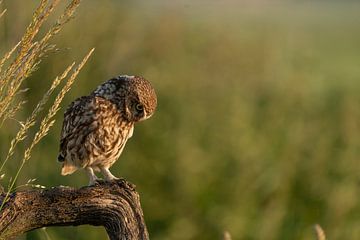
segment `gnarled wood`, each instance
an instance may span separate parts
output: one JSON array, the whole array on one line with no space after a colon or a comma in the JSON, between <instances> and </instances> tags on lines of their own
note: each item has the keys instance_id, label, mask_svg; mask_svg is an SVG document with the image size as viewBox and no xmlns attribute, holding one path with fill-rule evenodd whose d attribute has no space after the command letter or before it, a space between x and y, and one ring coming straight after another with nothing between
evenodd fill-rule
<instances>
[{"instance_id":1,"label":"gnarled wood","mask_svg":"<svg viewBox=\"0 0 360 240\"><path fill-rule=\"evenodd\" d=\"M104 226L111 240L118 240L122 239L131 240L145 240L149 239L148 234L144 220L138 193L134 190L134 185L124 180L118 180L110 183L102 182L94 186L83 187L79 189L67 187L55 187L50 189L40 190L41 189L19 191L12 194L9 200L4 206L0 214L0 239L10 239L31 230L47 226L76 226L86 224L97 226Z\"/></svg>"}]
</instances>

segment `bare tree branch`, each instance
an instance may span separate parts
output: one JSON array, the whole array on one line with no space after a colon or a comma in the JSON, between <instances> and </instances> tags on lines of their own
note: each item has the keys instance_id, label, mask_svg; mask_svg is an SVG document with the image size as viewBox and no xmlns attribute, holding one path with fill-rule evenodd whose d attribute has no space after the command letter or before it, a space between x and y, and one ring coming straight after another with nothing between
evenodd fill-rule
<instances>
[{"instance_id":1,"label":"bare tree branch","mask_svg":"<svg viewBox=\"0 0 360 240\"><path fill-rule=\"evenodd\" d=\"M84 187L77 189L66 187L56 187L44 190L39 189L19 191L12 194L0 213L0 239L10 239L32 230L47 226L76 226L85 224L89 224L95 226L104 226L111 240L118 240L122 239L133 240L148 240L149 238L142 211L139 196L135 189L134 185L124 180L119 180L108 183L102 182L95 186Z\"/></svg>"}]
</instances>

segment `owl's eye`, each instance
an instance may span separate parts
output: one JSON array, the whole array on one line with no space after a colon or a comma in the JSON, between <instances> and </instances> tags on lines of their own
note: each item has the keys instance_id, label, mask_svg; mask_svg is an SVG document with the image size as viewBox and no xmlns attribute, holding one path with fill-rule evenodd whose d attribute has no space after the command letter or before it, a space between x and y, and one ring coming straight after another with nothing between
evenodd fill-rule
<instances>
[{"instance_id":1,"label":"owl's eye","mask_svg":"<svg viewBox=\"0 0 360 240\"><path fill-rule=\"evenodd\" d=\"M136 106L135 107L138 112L142 112L144 108L142 104L136 104Z\"/></svg>"}]
</instances>

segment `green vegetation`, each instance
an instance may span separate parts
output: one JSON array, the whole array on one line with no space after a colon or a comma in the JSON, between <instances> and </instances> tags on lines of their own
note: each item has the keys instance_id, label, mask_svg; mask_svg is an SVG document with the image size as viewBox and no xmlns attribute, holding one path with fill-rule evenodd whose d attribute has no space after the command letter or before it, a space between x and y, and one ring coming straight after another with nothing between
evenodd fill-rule
<instances>
[{"instance_id":1,"label":"green vegetation","mask_svg":"<svg viewBox=\"0 0 360 240\"><path fill-rule=\"evenodd\" d=\"M186 1L182 4L162 1L129 1L105 0L82 2L73 21L69 22L54 41L59 49L41 62L38 69L22 85L30 89L22 95L27 102L14 118L22 122L29 116L54 78L66 68L72 60L83 56L94 46L96 50L63 102L63 108L76 97L87 94L100 83L117 74L131 74L142 75L151 81L157 90L159 106L153 118L136 126L133 138L129 141L123 154L112 170L115 175L122 176L137 185L151 238L159 240L208 239L219 239L224 230L228 230L234 239L264 239L269 240L314 239L313 224L321 224L330 239L360 239L359 165L360 147L360 30L360 3L346 2L237 4L233 1ZM60 166L56 162L62 115L57 113L55 125L33 151L31 160L25 165L18 180L18 186L30 179L37 178L37 183L48 187L58 185L82 186L87 184L86 175L81 171L66 177L60 176ZM8 10L0 20L1 57L19 41L37 5L36 1L5 0L1 6ZM49 228L45 231L52 240L70 239L89 240L106 238L103 228L83 226L74 228ZM4 159L12 139L20 127L17 121L9 119L0 130L0 157ZM26 139L5 166L5 184L15 174L23 158L23 150L29 143ZM48 239L42 230L28 234L24 239Z\"/></svg>"}]
</instances>

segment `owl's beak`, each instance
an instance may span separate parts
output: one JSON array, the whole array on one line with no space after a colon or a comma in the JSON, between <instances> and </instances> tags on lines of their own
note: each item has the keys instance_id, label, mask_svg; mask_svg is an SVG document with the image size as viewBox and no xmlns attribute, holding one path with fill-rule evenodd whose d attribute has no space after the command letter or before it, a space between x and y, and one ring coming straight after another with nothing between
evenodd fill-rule
<instances>
[{"instance_id":1,"label":"owl's beak","mask_svg":"<svg viewBox=\"0 0 360 240\"><path fill-rule=\"evenodd\" d=\"M144 117L139 121L143 121L149 119L152 115L153 114L149 114L145 111L147 110L144 110Z\"/></svg>"}]
</instances>

